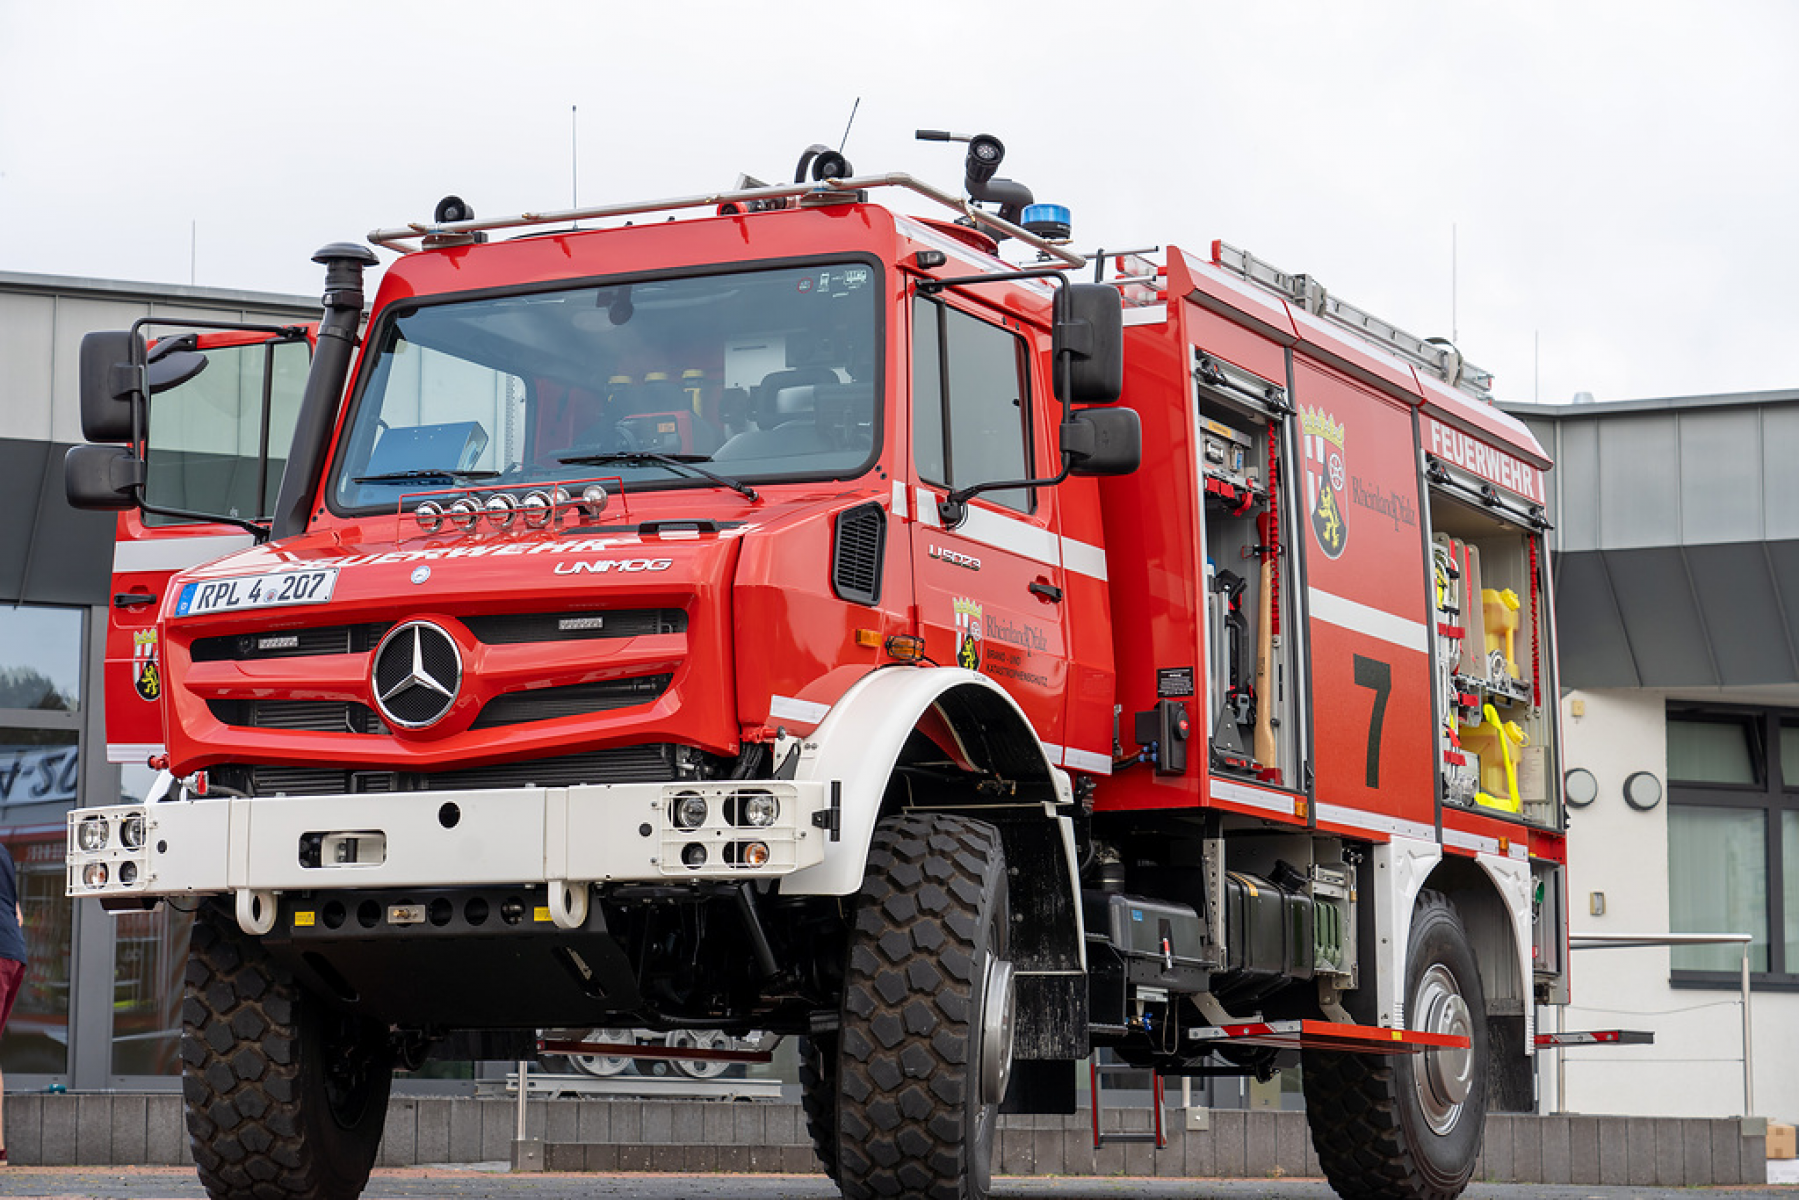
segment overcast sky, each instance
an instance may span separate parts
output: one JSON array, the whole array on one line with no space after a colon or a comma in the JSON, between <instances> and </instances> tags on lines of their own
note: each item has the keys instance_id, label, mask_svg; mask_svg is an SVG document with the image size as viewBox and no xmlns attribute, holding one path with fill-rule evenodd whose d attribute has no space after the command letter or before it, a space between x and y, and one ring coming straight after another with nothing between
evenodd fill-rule
<instances>
[{"instance_id":1,"label":"overcast sky","mask_svg":"<svg viewBox=\"0 0 1799 1200\"><path fill-rule=\"evenodd\" d=\"M839 143L854 101L862 103L845 151L861 173L906 170L952 187L960 183L960 148L914 142L917 126L996 133L1009 147L1002 173L1073 209L1079 247L1178 244L1203 252L1214 237L1248 249L1419 335L1454 335L1469 360L1496 373L1502 399L1560 401L1586 390L1606 400L1799 386L1799 4L1778 0L1200 2L1033 0L1029 3L681 0L529 3L167 3L0 0L0 270L317 294L323 277L308 258L320 245L428 216L441 194L460 193L484 216L569 206L576 181L584 204L728 187L740 172L784 180L809 142Z\"/></svg>"}]
</instances>

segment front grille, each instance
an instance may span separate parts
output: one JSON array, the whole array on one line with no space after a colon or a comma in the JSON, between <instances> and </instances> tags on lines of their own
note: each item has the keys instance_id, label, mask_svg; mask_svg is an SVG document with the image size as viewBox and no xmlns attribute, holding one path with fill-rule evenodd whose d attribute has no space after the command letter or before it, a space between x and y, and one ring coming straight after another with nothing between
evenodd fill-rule
<instances>
[{"instance_id":1,"label":"front grille","mask_svg":"<svg viewBox=\"0 0 1799 1200\"><path fill-rule=\"evenodd\" d=\"M513 644L609 638L621 638L685 632L688 614L682 609L643 609L486 615L463 618L463 622L479 641L488 644Z\"/></svg>"},{"instance_id":2,"label":"front grille","mask_svg":"<svg viewBox=\"0 0 1799 1200\"><path fill-rule=\"evenodd\" d=\"M674 778L675 746L656 744L434 772L399 772L274 765L221 764L208 769L209 778L222 790L251 795L312 795L463 790L535 786L564 787L591 784L657 782Z\"/></svg>"},{"instance_id":3,"label":"front grille","mask_svg":"<svg viewBox=\"0 0 1799 1200\"><path fill-rule=\"evenodd\" d=\"M671 674L529 690L504 694L486 704L471 728L483 729L607 711L651 702L663 694L672 680Z\"/></svg>"},{"instance_id":4,"label":"front grille","mask_svg":"<svg viewBox=\"0 0 1799 1200\"><path fill-rule=\"evenodd\" d=\"M372 709L359 703L347 701L258 700L208 700L207 704L214 717L223 723L234 727L360 734L386 734L391 732Z\"/></svg>"},{"instance_id":5,"label":"front grille","mask_svg":"<svg viewBox=\"0 0 1799 1200\"><path fill-rule=\"evenodd\" d=\"M832 568L832 586L836 595L846 600L871 606L880 600L886 524L885 510L878 503L868 503L839 513L835 525L835 540Z\"/></svg>"},{"instance_id":6,"label":"front grille","mask_svg":"<svg viewBox=\"0 0 1799 1200\"><path fill-rule=\"evenodd\" d=\"M326 626L304 629L259 632L197 639L192 646L192 657L195 662L238 661L371 652L392 626L392 622Z\"/></svg>"}]
</instances>

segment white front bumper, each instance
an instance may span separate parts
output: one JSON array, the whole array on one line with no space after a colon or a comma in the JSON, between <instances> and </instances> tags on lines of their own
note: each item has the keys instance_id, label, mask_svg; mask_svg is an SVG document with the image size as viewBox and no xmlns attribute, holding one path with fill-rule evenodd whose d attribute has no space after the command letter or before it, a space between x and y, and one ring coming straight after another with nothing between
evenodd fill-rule
<instances>
[{"instance_id":1,"label":"white front bumper","mask_svg":"<svg viewBox=\"0 0 1799 1200\"><path fill-rule=\"evenodd\" d=\"M495 884L649 882L777 878L822 862L829 837L830 787L823 782L737 781L730 782L629 784L480 791L195 799L77 809L68 812L67 893L75 897L156 897L228 892L475 886ZM751 791L772 794L779 804L773 825L727 825L727 811L741 810L738 799ZM675 797L697 793L707 799L707 819L695 829L677 828L671 811ZM142 836L131 846L123 835L131 817L142 817Z\"/></svg>"}]
</instances>

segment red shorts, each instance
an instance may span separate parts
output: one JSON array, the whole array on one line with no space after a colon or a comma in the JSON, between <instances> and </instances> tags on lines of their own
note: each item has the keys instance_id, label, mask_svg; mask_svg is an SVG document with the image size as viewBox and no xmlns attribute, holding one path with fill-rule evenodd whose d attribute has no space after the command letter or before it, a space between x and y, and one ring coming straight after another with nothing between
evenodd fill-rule
<instances>
[{"instance_id":1,"label":"red shorts","mask_svg":"<svg viewBox=\"0 0 1799 1200\"><path fill-rule=\"evenodd\" d=\"M15 1001L21 989L26 965L16 960L8 959L0 959L0 1031L3 1031Z\"/></svg>"}]
</instances>

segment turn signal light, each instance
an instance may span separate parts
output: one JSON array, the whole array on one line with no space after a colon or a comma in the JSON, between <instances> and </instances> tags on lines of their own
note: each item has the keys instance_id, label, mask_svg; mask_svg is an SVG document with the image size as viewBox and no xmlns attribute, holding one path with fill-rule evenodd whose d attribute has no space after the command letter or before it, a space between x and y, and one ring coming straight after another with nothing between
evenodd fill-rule
<instances>
[{"instance_id":1,"label":"turn signal light","mask_svg":"<svg viewBox=\"0 0 1799 1200\"><path fill-rule=\"evenodd\" d=\"M916 662L923 659L925 647L924 638L912 635L894 635L887 638L885 644L886 653L895 660L901 662Z\"/></svg>"}]
</instances>

